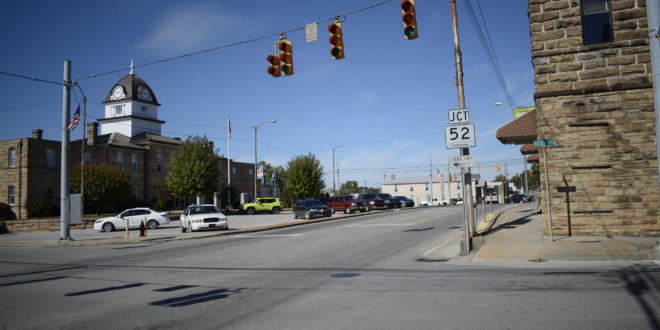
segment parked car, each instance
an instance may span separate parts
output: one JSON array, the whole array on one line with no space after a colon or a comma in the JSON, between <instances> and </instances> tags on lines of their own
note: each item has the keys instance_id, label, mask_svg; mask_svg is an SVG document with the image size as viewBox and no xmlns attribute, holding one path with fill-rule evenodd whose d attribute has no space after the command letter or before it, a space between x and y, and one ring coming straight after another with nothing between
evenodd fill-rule
<instances>
[{"instance_id":1,"label":"parked car","mask_svg":"<svg viewBox=\"0 0 660 330\"><path fill-rule=\"evenodd\" d=\"M202 205L189 205L180 217L181 227L181 231L184 232L188 231L191 232L199 230L212 229L228 229L228 222L226 216L219 211L214 205L208 204Z\"/></svg>"},{"instance_id":2,"label":"parked car","mask_svg":"<svg viewBox=\"0 0 660 330\"><path fill-rule=\"evenodd\" d=\"M401 206L404 207L414 207L414 201L404 196L393 196L401 200Z\"/></svg>"},{"instance_id":3,"label":"parked car","mask_svg":"<svg viewBox=\"0 0 660 330\"><path fill-rule=\"evenodd\" d=\"M368 210L383 209L387 209L387 204L386 206L385 200L378 196L378 194L359 194L357 198L357 199L362 200L366 202L368 206Z\"/></svg>"},{"instance_id":4,"label":"parked car","mask_svg":"<svg viewBox=\"0 0 660 330\"><path fill-rule=\"evenodd\" d=\"M109 232L119 229L126 229L126 220L128 220L128 225L129 229L139 228L141 223L143 223L146 219L146 227L149 229L155 229L170 222L169 216L167 212L160 212L147 208L131 208L133 209L128 209L115 216L97 219L94 224L94 229L100 231L105 231Z\"/></svg>"},{"instance_id":5,"label":"parked car","mask_svg":"<svg viewBox=\"0 0 660 330\"><path fill-rule=\"evenodd\" d=\"M302 218L307 219L311 219L317 216L326 217L330 217L332 214L332 209L328 206L324 204L318 199L308 199L306 200L301 200L297 202L293 205L293 211L294 219Z\"/></svg>"},{"instance_id":6,"label":"parked car","mask_svg":"<svg viewBox=\"0 0 660 330\"><path fill-rule=\"evenodd\" d=\"M279 213L281 209L281 204L279 198L267 197L256 198L256 199L249 203L242 204L240 208L241 211L246 213L249 215L255 214L257 212L267 212L275 214Z\"/></svg>"},{"instance_id":7,"label":"parked car","mask_svg":"<svg viewBox=\"0 0 660 330\"><path fill-rule=\"evenodd\" d=\"M527 198L525 194L515 194L510 196L510 202L513 203L525 203L527 200Z\"/></svg>"},{"instance_id":8,"label":"parked car","mask_svg":"<svg viewBox=\"0 0 660 330\"><path fill-rule=\"evenodd\" d=\"M328 202L325 203L332 208L333 212L341 211L347 214L352 213L356 211L364 212L368 211L368 206L366 202L362 200L356 198L351 195L343 195L339 196L335 196L330 198Z\"/></svg>"},{"instance_id":9,"label":"parked car","mask_svg":"<svg viewBox=\"0 0 660 330\"><path fill-rule=\"evenodd\" d=\"M434 206L446 206L451 205L451 202L447 200L439 200L436 198L434 198L432 204ZM428 207L429 205L429 201L427 200L425 200L420 202L420 206L424 207Z\"/></svg>"},{"instance_id":10,"label":"parked car","mask_svg":"<svg viewBox=\"0 0 660 330\"><path fill-rule=\"evenodd\" d=\"M392 197L390 194L382 193L377 195L386 201L385 204L386 204L388 209L397 208L401 208L402 203L400 199Z\"/></svg>"}]
</instances>

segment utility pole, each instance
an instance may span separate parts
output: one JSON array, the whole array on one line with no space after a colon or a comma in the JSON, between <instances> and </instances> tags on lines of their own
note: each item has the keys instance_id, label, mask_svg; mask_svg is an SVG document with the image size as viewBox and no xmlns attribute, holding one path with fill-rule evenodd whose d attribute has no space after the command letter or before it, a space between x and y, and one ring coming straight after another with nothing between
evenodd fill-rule
<instances>
[{"instance_id":1,"label":"utility pole","mask_svg":"<svg viewBox=\"0 0 660 330\"><path fill-rule=\"evenodd\" d=\"M465 103L463 79L462 56L460 48L460 45L458 29L458 22L456 4L456 0L450 0L451 13L452 17L452 24L454 47L456 74L456 82L458 97L458 105L459 109L465 109ZM471 168L461 168L463 194L464 198L464 204L466 204L465 233L465 253L469 254L471 246L471 236L468 235L468 229L472 223L472 229L476 229L476 223L474 215L474 211L472 206L471 175ZM469 156L469 148L460 148L460 156Z\"/></svg>"},{"instance_id":2,"label":"utility pole","mask_svg":"<svg viewBox=\"0 0 660 330\"><path fill-rule=\"evenodd\" d=\"M648 23L649 42L651 57L651 64L653 88L654 104L654 113L656 125L655 127L656 145L656 153L660 156L660 143L657 139L660 134L660 125L656 124L660 122L660 41L660 0L647 0L646 4ZM660 184L660 166L658 166L658 179Z\"/></svg>"},{"instance_id":3,"label":"utility pole","mask_svg":"<svg viewBox=\"0 0 660 330\"><path fill-rule=\"evenodd\" d=\"M71 60L64 60L64 72L63 76L64 80L63 89L63 96L61 138L62 136L61 149L61 167L60 200L60 240L71 240L69 224L69 183L68 179L69 175L68 162L68 154L69 132L68 127L69 123L70 107L71 67Z\"/></svg>"},{"instance_id":4,"label":"utility pole","mask_svg":"<svg viewBox=\"0 0 660 330\"><path fill-rule=\"evenodd\" d=\"M527 163L526 156L523 156L524 171L525 187L525 195L527 196L527 200L529 200L530 192L529 194L528 182Z\"/></svg>"}]
</instances>

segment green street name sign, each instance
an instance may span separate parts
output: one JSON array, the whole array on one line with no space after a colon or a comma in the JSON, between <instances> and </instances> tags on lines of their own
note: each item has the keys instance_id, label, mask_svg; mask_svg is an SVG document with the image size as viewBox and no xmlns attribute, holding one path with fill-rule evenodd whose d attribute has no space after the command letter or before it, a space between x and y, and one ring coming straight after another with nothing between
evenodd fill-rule
<instances>
[{"instance_id":1,"label":"green street name sign","mask_svg":"<svg viewBox=\"0 0 660 330\"><path fill-rule=\"evenodd\" d=\"M533 141L533 145L539 147L548 147L555 146L555 140L553 139L545 139L543 140L535 140Z\"/></svg>"}]
</instances>

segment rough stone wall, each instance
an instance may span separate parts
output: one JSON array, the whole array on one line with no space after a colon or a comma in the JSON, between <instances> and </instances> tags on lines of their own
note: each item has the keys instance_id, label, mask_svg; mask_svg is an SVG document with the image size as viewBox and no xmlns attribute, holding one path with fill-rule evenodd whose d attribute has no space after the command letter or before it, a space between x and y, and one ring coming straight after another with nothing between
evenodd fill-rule
<instances>
[{"instance_id":1,"label":"rough stone wall","mask_svg":"<svg viewBox=\"0 0 660 330\"><path fill-rule=\"evenodd\" d=\"M539 139L555 139L557 146L546 149L554 235L568 234L568 219L564 193L557 192L557 187L564 185L563 177L577 191L570 194L571 226L573 234L659 235L660 229L658 222L658 180L651 70L645 2L641 0L611 0L614 42L587 46L583 46L580 5L579 0L529 0L529 12L535 73L538 132ZM548 211L543 200L544 227L548 235ZM541 174L542 187L545 187L545 176ZM541 170L544 161L541 156Z\"/></svg>"}]
</instances>

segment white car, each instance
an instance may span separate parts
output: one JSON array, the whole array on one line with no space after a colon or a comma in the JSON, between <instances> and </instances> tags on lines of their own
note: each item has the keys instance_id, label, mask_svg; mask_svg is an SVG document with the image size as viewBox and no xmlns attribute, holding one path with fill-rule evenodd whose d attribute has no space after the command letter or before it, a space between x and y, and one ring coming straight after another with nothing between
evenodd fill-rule
<instances>
[{"instance_id":1,"label":"white car","mask_svg":"<svg viewBox=\"0 0 660 330\"><path fill-rule=\"evenodd\" d=\"M186 208L180 219L182 232L190 231L191 232L198 230L211 229L228 229L228 222L226 216L219 211L214 205L208 204L202 205L191 205Z\"/></svg>"},{"instance_id":2,"label":"white car","mask_svg":"<svg viewBox=\"0 0 660 330\"><path fill-rule=\"evenodd\" d=\"M134 228L139 228L141 223L146 220L146 227L149 229L155 229L170 222L169 216L167 212L159 212L146 208L131 208L133 209L128 209L115 216L97 219L94 224L94 229L100 231L113 231L119 229L126 229L126 220L128 220L129 229Z\"/></svg>"}]
</instances>

